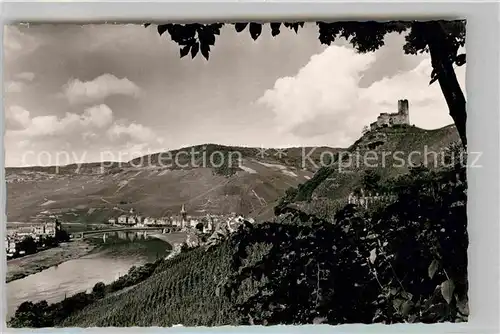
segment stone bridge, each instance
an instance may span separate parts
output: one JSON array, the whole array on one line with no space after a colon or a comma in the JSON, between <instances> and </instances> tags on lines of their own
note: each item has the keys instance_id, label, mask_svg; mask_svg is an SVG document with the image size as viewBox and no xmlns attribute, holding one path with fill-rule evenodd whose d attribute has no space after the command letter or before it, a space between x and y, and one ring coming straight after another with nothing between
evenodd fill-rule
<instances>
[{"instance_id":1,"label":"stone bridge","mask_svg":"<svg viewBox=\"0 0 500 334\"><path fill-rule=\"evenodd\" d=\"M180 228L172 225L166 225L168 226L156 227L121 227L106 229L91 230L73 233L72 236L73 239L82 239L86 236L100 234L106 234L116 232L137 232L158 231L162 233L162 234L174 232L180 230Z\"/></svg>"}]
</instances>

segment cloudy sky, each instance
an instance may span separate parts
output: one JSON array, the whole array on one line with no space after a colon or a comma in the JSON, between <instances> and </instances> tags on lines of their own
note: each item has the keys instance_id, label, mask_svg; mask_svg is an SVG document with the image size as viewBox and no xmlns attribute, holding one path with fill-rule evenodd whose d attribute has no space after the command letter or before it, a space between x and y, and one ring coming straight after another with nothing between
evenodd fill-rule
<instances>
[{"instance_id":1,"label":"cloudy sky","mask_svg":"<svg viewBox=\"0 0 500 334\"><path fill-rule=\"evenodd\" d=\"M179 47L168 38L159 36L153 26L146 28L139 25L58 25L7 26L4 31L4 71L5 153L7 166L61 164L72 162L110 160L127 161L137 155L198 144L213 143L262 147L276 147L324 145L338 147L347 147L359 137L363 126L373 121L380 112L397 112L397 99L407 98L410 104L410 122L428 130L453 123L438 85L429 86L430 61L427 55L411 56L403 54L404 35L395 34L386 36L386 45L374 53L358 54L344 41L340 40L330 47L322 46L317 38L317 29L314 24L308 25L297 34L286 30L273 39L267 26L258 41L253 41L247 32L238 34L231 25L223 28L208 61L201 57L179 57ZM460 84L465 88L465 66L457 69Z\"/></svg>"}]
</instances>

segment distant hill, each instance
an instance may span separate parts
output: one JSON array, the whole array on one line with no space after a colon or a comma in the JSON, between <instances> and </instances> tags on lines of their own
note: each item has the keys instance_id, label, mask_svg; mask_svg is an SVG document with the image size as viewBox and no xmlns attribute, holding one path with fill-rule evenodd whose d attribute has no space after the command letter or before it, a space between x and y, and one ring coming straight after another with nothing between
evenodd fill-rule
<instances>
[{"instance_id":1,"label":"distant hill","mask_svg":"<svg viewBox=\"0 0 500 334\"><path fill-rule=\"evenodd\" d=\"M203 215L207 213L224 213L235 212L256 217L270 217L276 200L283 195L286 189L306 181L314 175L322 152L339 152L338 148L319 147L289 148L284 150L234 147L208 144L155 154L135 159L126 163L99 162L76 165L42 167L6 168L7 192L7 216L9 222L28 222L43 220L52 215L58 215L65 222L100 223L134 208L139 214L159 217L165 215L177 214L184 203L190 215ZM301 158L304 153L309 156L304 165Z\"/></svg>"},{"instance_id":2,"label":"distant hill","mask_svg":"<svg viewBox=\"0 0 500 334\"><path fill-rule=\"evenodd\" d=\"M194 146L146 156L124 163L90 163L79 166L6 168L7 192L7 217L9 222L29 222L46 219L49 215L58 215L64 222L101 223L133 208L141 215L151 216L176 215L184 203L190 215L234 212L254 217L258 220L273 218L273 209L281 198L305 210L316 214L328 207L335 208L345 201L352 189L360 186L365 170L374 169L385 179L408 172L408 162L401 166L395 164L394 153L399 152L401 157L407 157L412 152L422 153L410 155L414 163L421 161L423 152L439 152L458 140L458 135L454 125L435 130L425 130L414 127L387 128L366 133L347 149L323 147L288 148L283 150L225 146L212 144ZM353 163L347 167L347 153L364 155L369 151L378 156L379 166L372 168L363 163ZM344 157L344 165L332 162L340 156ZM296 189L291 193L284 196L287 189ZM382 154L388 154L382 165ZM369 163L374 164L378 161L371 159Z\"/></svg>"}]
</instances>

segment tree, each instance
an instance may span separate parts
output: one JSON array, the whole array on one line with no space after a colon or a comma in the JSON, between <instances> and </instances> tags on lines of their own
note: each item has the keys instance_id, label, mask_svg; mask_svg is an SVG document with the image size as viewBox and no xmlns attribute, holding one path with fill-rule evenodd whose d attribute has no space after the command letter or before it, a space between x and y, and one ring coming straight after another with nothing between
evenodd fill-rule
<instances>
[{"instance_id":1,"label":"tree","mask_svg":"<svg viewBox=\"0 0 500 334\"><path fill-rule=\"evenodd\" d=\"M57 229L55 234L55 238L57 241L58 242L66 242L70 240L69 234L68 234L66 230L61 229Z\"/></svg>"},{"instance_id":2,"label":"tree","mask_svg":"<svg viewBox=\"0 0 500 334\"><path fill-rule=\"evenodd\" d=\"M103 282L99 282L95 284L92 290L92 294L98 299L102 299L105 296L106 292L106 287L104 283Z\"/></svg>"},{"instance_id":3,"label":"tree","mask_svg":"<svg viewBox=\"0 0 500 334\"><path fill-rule=\"evenodd\" d=\"M18 251L25 251L26 254L31 254L36 253L37 249L37 245L35 241L31 236L26 236L16 247L17 250L18 248Z\"/></svg>"},{"instance_id":4,"label":"tree","mask_svg":"<svg viewBox=\"0 0 500 334\"><path fill-rule=\"evenodd\" d=\"M453 65L462 66L466 61L466 54L458 54L459 47L464 46L465 42L465 21L460 19L455 21L427 21L423 22L411 21L401 21L379 22L372 21L362 22L349 21L333 22L317 22L319 33L318 39L323 44L329 45L334 42L336 38L343 37L348 40L357 51L361 53L375 51L384 45L384 38L386 34L393 32L401 33L407 30L406 43L403 48L404 52L408 54L429 53L433 69L430 80L430 84L438 81L449 109L449 113L454 121L464 147L467 145L466 134L466 100L457 79ZM216 36L220 34L220 29L226 24L222 23L205 24L194 23L190 24L161 24L157 26L157 30L160 35L169 34L172 40L180 46L180 56L184 57L190 53L193 59L199 53L208 60L211 47L215 44ZM262 23L233 23L237 32L243 32L247 27L252 38L256 40L262 33ZM304 22L283 23L274 22L270 23L272 37L279 35L282 25L297 32L304 26Z\"/></svg>"},{"instance_id":5,"label":"tree","mask_svg":"<svg viewBox=\"0 0 500 334\"><path fill-rule=\"evenodd\" d=\"M380 187L381 175L375 170L367 170L363 176L362 186L368 191L378 191Z\"/></svg>"}]
</instances>

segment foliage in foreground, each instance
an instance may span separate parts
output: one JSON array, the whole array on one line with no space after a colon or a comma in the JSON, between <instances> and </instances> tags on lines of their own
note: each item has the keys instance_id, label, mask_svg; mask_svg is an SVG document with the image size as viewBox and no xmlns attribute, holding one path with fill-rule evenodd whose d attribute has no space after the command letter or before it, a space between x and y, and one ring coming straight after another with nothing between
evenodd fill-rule
<instances>
[{"instance_id":1,"label":"foliage in foreground","mask_svg":"<svg viewBox=\"0 0 500 334\"><path fill-rule=\"evenodd\" d=\"M358 211L354 205L349 205L337 213L334 224L328 224L312 216L297 223L296 213L290 208L288 225L276 224L265 224L252 233L242 235L237 244L233 262L237 273L229 279L225 292L230 299L237 295L239 287L245 278L259 279L266 278L268 282L253 295L241 303L236 303L239 314L246 315L246 322L257 324L294 324L320 322L332 324L351 323L374 323L466 321L467 317L467 261L466 198L465 167L441 172L432 172L421 168L395 182L400 186L397 201L377 212ZM266 240L273 245L272 250L259 262L250 266L240 266L240 262L248 256L247 245Z\"/></svg>"}]
</instances>

